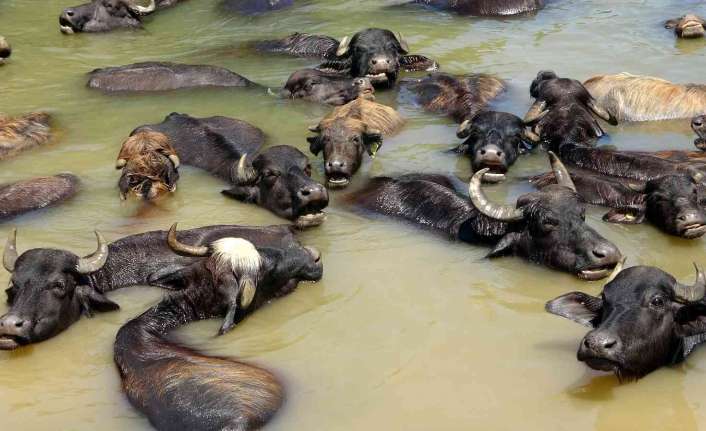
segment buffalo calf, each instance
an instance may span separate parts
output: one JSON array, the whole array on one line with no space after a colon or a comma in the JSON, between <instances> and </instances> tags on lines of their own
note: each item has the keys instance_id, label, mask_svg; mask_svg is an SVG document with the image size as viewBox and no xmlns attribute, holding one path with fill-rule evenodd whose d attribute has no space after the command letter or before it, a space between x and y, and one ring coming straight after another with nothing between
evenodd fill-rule
<instances>
[{"instance_id":1,"label":"buffalo calf","mask_svg":"<svg viewBox=\"0 0 706 431\"><path fill-rule=\"evenodd\" d=\"M706 32L705 25L705 21L699 16L693 14L689 14L679 18L668 20L665 24L665 28L674 30L675 34L680 38L698 38L703 37Z\"/></svg>"},{"instance_id":2,"label":"buffalo calf","mask_svg":"<svg viewBox=\"0 0 706 431\"><path fill-rule=\"evenodd\" d=\"M170 145L168 137L162 133L145 130L131 135L123 144L116 163L116 169L122 169L119 185L121 199L125 199L129 193L140 199L148 200L157 198L165 193L176 191L176 185L179 178L178 168L180 162L175 149Z\"/></svg>"},{"instance_id":3,"label":"buffalo calf","mask_svg":"<svg viewBox=\"0 0 706 431\"><path fill-rule=\"evenodd\" d=\"M45 144L50 141L51 137L50 123L51 119L50 115L45 113L31 113L29 114L13 117L0 114L0 160L10 158L26 150Z\"/></svg>"}]
</instances>

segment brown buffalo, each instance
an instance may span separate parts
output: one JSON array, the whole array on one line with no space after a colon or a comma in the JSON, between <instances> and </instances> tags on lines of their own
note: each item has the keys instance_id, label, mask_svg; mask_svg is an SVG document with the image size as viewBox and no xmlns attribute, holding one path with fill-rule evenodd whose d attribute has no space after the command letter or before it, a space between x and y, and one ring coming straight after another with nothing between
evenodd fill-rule
<instances>
[{"instance_id":1,"label":"brown buffalo","mask_svg":"<svg viewBox=\"0 0 706 431\"><path fill-rule=\"evenodd\" d=\"M116 168L122 170L119 186L121 199L125 199L129 193L140 199L154 199L168 192L176 192L176 186L179 176L178 171L179 159L175 149L171 145L167 136L162 133L148 130L144 130L131 135L123 144L116 163Z\"/></svg>"},{"instance_id":2,"label":"brown buffalo","mask_svg":"<svg viewBox=\"0 0 706 431\"><path fill-rule=\"evenodd\" d=\"M0 113L0 161L14 156L28 149L47 143L51 139L50 128L50 115L43 113L32 113L14 117L12 117Z\"/></svg>"},{"instance_id":3,"label":"brown buffalo","mask_svg":"<svg viewBox=\"0 0 706 431\"><path fill-rule=\"evenodd\" d=\"M404 119L392 108L363 98L359 98L354 101L336 108L317 125L309 129L317 135L307 138L310 145L310 150L315 156L323 151L327 181L327 187L344 187L348 185L351 177L360 167L364 153L374 157L382 143L383 136L395 133L404 125Z\"/></svg>"},{"instance_id":4,"label":"brown buffalo","mask_svg":"<svg viewBox=\"0 0 706 431\"><path fill-rule=\"evenodd\" d=\"M595 76L587 80L584 85L602 108L612 113L620 121L648 121L684 118L690 118L706 112L706 86L697 84L676 84L656 77L633 75L626 72L614 75L603 75Z\"/></svg>"},{"instance_id":5,"label":"brown buffalo","mask_svg":"<svg viewBox=\"0 0 706 431\"><path fill-rule=\"evenodd\" d=\"M0 185L0 220L5 221L26 213L58 204L74 196L79 191L80 180L72 174L61 174L53 176L33 178L8 184Z\"/></svg>"}]
</instances>

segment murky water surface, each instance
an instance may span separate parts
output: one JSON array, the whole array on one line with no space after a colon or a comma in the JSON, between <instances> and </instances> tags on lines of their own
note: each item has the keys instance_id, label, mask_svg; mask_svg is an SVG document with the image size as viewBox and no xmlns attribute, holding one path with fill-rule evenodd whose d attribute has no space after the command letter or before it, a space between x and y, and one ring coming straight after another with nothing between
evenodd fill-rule
<instances>
[{"instance_id":1,"label":"murky water surface","mask_svg":"<svg viewBox=\"0 0 706 431\"><path fill-rule=\"evenodd\" d=\"M601 283L589 283L515 259L483 260L486 248L457 244L387 221L366 219L348 212L335 192L326 225L301 235L302 240L323 250L326 276L319 284L302 284L297 292L262 309L225 337L214 338L219 321L193 323L180 334L190 344L216 354L242 357L276 371L286 383L288 400L270 430L616 430L696 430L706 424L706 348L696 352L685 365L659 370L636 384L618 385L614 377L592 374L574 358L583 327L543 313L543 302L573 289L599 293ZM83 178L83 190L71 203L0 225L0 238L16 225L21 249L40 246L62 247L84 254L95 247L91 231L97 227L110 239L148 230L165 228L179 220L184 228L216 223L270 224L282 222L265 210L231 201L218 194L224 184L202 172L184 167L178 193L159 205L144 207L119 201L114 160L122 140L137 125L158 122L173 110L197 116L224 115L246 120L267 131L269 144L291 144L307 152L306 126L317 121L330 108L278 100L259 92L230 90L187 91L159 95L110 97L85 89L85 73L95 68L149 60L164 60L222 65L273 88L281 85L292 71L313 63L281 57L258 58L233 47L240 41L283 35L299 30L341 36L371 25L402 31L414 51L436 58L449 73L490 72L508 80L510 89L495 106L522 116L529 105L528 84L540 68L583 80L597 73L631 72L658 75L678 82L704 82L706 40L678 41L660 23L689 11L706 12L697 1L645 0L555 0L536 16L508 19L473 19L426 11L390 11L381 0L303 0L300 7L257 18L223 16L213 0L192 0L148 19L145 31L66 37L58 32L59 11L79 0L3 0L0 4L0 31L16 48L10 64L0 69L0 111L14 113L43 109L55 115L59 133L53 144L2 163L0 182L70 170ZM83 320L55 339L10 353L0 351L0 428L19 430L149 430L149 425L123 398L112 359L112 342L119 326L158 300L159 290L135 287L110 294L123 310ZM447 173L468 180L468 163L442 151L457 143L454 123L401 103L398 108L410 120L402 133L388 140L375 161L366 163L352 185L358 187L366 176L417 171ZM601 221L602 210L593 208L587 221L629 255L628 264L659 265L683 281L692 279L692 260L706 264L705 240L691 242L669 237L648 226L608 226ZM687 120L608 128L604 145L643 150L693 148ZM519 161L512 174L519 179L546 168L545 156L536 153ZM494 188L492 196L510 201L531 188L519 180ZM387 92L378 99L397 106L397 95ZM317 160L315 177L322 178L322 162ZM0 286L9 279L3 271Z\"/></svg>"}]
</instances>

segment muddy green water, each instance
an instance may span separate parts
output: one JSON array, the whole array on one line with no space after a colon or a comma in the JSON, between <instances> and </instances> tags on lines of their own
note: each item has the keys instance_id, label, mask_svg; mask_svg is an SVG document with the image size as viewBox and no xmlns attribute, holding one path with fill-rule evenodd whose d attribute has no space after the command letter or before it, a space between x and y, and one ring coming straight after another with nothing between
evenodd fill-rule
<instances>
[{"instance_id":1,"label":"muddy green water","mask_svg":"<svg viewBox=\"0 0 706 431\"><path fill-rule=\"evenodd\" d=\"M301 235L302 242L318 247L324 253L325 277L319 284L302 284L297 292L257 312L227 336L214 338L220 323L214 320L190 325L179 334L188 343L213 354L237 356L274 370L287 385L287 403L267 430L283 430L693 430L706 429L706 349L698 350L684 365L663 369L634 384L618 385L614 377L591 373L574 358L584 328L544 313L543 302L573 289L599 293L601 283L589 283L512 258L485 261L484 248L452 243L392 222L361 218L340 206L341 192L334 192L326 224ZM59 133L53 144L1 163L0 182L70 170L84 180L82 192L67 204L0 225L0 238L18 226L20 249L43 246L62 247L82 254L94 249L93 229L98 228L111 240L133 233L164 228L178 220L184 228L216 223L270 224L282 222L265 210L228 200L218 193L224 184L197 170L184 167L178 193L155 207L119 202L113 163L123 139L137 125L159 121L172 110L197 116L226 115L246 120L266 131L269 144L291 144L306 152L306 126L317 121L330 108L278 100L254 91L188 91L159 95L110 97L85 89L85 73L94 68L150 60L166 60L223 65L265 85L279 87L293 70L312 63L283 57L259 58L228 47L245 40L282 35L298 30L342 36L371 25L402 31L414 51L436 58L449 73L490 72L509 80L510 90L495 106L522 116L529 105L528 84L539 69L552 68L562 75L583 79L598 73L632 72L656 75L680 82L704 82L706 40L678 41L660 23L689 11L706 12L696 1L646 0L556 0L536 16L504 20L463 18L425 11L400 12L381 9L384 1L330 0L302 1L299 7L257 18L223 16L213 0L192 0L148 19L145 31L63 37L58 31L58 13L79 0L0 0L0 31L15 47L11 62L0 69L0 111L12 114L42 109L55 115ZM112 359L113 336L122 324L157 301L161 291L137 287L110 294L123 310L84 320L50 341L0 355L0 430L148 430L150 425L123 398ZM400 111L410 120L401 134L387 141L376 159L365 164L351 187L357 187L368 176L416 171L449 173L468 180L468 163L442 151L457 143L454 123L401 104ZM590 209L588 222L620 246L630 265L657 265L684 281L692 280L692 260L706 265L705 240L689 241L668 237L649 226L608 226L601 221L602 209ZM611 135L600 144L642 150L693 148L687 120L605 128ZM538 154L521 159L512 173L518 179L546 168L545 156ZM491 195L509 202L530 188L519 180L493 188ZM395 94L379 95L379 101L397 105ZM322 178L322 162L316 159L314 176ZM0 286L8 281L8 273L0 273Z\"/></svg>"}]
</instances>

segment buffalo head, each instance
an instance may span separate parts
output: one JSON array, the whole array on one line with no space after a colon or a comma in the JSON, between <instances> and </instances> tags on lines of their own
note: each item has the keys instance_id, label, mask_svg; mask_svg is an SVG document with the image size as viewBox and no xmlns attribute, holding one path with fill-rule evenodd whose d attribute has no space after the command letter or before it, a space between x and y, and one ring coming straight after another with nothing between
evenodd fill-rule
<instances>
[{"instance_id":1,"label":"buffalo head","mask_svg":"<svg viewBox=\"0 0 706 431\"><path fill-rule=\"evenodd\" d=\"M593 369L613 372L621 379L634 379L639 378L662 366L673 364L685 358L700 341L706 331L706 307L703 301L706 290L706 276L698 267L696 280L693 285L684 285L678 282L668 273L653 267L637 266L624 270L605 286L602 293L598 297L580 292L565 294L547 303L547 311L589 327L591 331L583 338L577 354L578 360L584 362Z\"/></svg>"},{"instance_id":2,"label":"buffalo head","mask_svg":"<svg viewBox=\"0 0 706 431\"><path fill-rule=\"evenodd\" d=\"M308 158L302 152L291 146L282 145L269 148L258 155L250 162L247 155L243 155L237 164L233 165L232 180L234 186L223 193L240 201L254 203L268 209L281 217L294 221L296 226L302 228L320 225L327 218L322 210L328 205L328 193L324 186L310 178L311 168Z\"/></svg>"},{"instance_id":3,"label":"buffalo head","mask_svg":"<svg viewBox=\"0 0 706 431\"><path fill-rule=\"evenodd\" d=\"M459 127L457 131L458 138L466 140L457 148L458 152L468 155L471 160L471 168L473 172L486 168L490 169L482 178L487 182L497 182L505 179L505 174L514 163L519 155L527 149L531 147L540 139L525 126L522 120L514 115L502 112L486 111L478 114L469 120L465 120Z\"/></svg>"},{"instance_id":4,"label":"buffalo head","mask_svg":"<svg viewBox=\"0 0 706 431\"><path fill-rule=\"evenodd\" d=\"M408 46L400 34L396 35L390 31L383 29L371 28L356 33L351 37L347 36L342 39L337 49L336 54L339 59L344 61L350 68L350 75L354 77L368 77L375 85L379 84L392 86L398 78L402 57L408 54Z\"/></svg>"},{"instance_id":5,"label":"buffalo head","mask_svg":"<svg viewBox=\"0 0 706 431\"><path fill-rule=\"evenodd\" d=\"M134 0L94 0L88 3L65 9L59 17L60 31L65 34L72 34L78 32L104 32L119 28L138 28L142 26L141 17L153 12L156 8L155 0L150 0L149 6L140 6L134 3Z\"/></svg>"},{"instance_id":6,"label":"buffalo head","mask_svg":"<svg viewBox=\"0 0 706 431\"><path fill-rule=\"evenodd\" d=\"M169 138L162 133L149 130L142 130L133 134L124 142L116 163L116 169L122 169L122 173L118 184L121 198L125 199L129 193L140 199L148 200L157 198L167 192L174 192L179 178L178 170L179 164L178 155L169 142Z\"/></svg>"},{"instance_id":7,"label":"buffalo head","mask_svg":"<svg viewBox=\"0 0 706 431\"><path fill-rule=\"evenodd\" d=\"M501 205L491 202L482 191L481 180L489 168L483 169L475 173L471 181L469 195L475 207L483 214L492 219L509 223L512 227L508 233L498 241L488 256L518 255L541 264L575 274L580 278L587 280L595 280L604 278L610 274L623 257L615 245L603 237L585 222L585 205L576 192L576 188L566 169L558 158L550 152L551 165L558 183L547 187L538 192L529 193L519 197L515 206Z\"/></svg>"},{"instance_id":8,"label":"buffalo head","mask_svg":"<svg viewBox=\"0 0 706 431\"><path fill-rule=\"evenodd\" d=\"M336 73L327 73L313 69L304 69L293 73L289 78L280 94L282 98L293 99L300 98L316 102L332 105L343 105L361 96L373 99L374 89L369 79L361 77L352 78Z\"/></svg>"},{"instance_id":9,"label":"buffalo head","mask_svg":"<svg viewBox=\"0 0 706 431\"><path fill-rule=\"evenodd\" d=\"M20 346L45 340L63 331L84 315L90 316L95 312L113 311L119 308L117 304L111 301L90 285L89 276L102 268L108 257L108 244L97 231L98 249L91 255L83 259L68 251L49 249L35 249L29 250L18 256L16 245L16 232L12 231L4 249L3 264L5 269L11 273L10 285L6 291L9 310L0 319L0 349L10 350Z\"/></svg>"},{"instance_id":10,"label":"buffalo head","mask_svg":"<svg viewBox=\"0 0 706 431\"><path fill-rule=\"evenodd\" d=\"M689 14L679 18L668 20L665 24L665 28L669 29L673 29L676 35L681 38L697 38L702 37L706 34L705 25L705 21L700 17L693 14Z\"/></svg>"}]
</instances>

